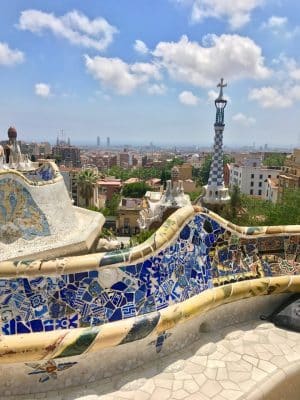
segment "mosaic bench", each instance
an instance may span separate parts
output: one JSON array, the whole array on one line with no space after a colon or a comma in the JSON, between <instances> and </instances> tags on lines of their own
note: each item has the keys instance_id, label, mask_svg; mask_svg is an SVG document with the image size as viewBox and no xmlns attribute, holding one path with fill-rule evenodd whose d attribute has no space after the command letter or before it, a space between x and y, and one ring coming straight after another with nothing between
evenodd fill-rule
<instances>
[{"instance_id":1,"label":"mosaic bench","mask_svg":"<svg viewBox=\"0 0 300 400\"><path fill-rule=\"evenodd\" d=\"M141 348L139 342L153 345L144 352L159 353L175 328L184 331L183 327L200 315L221 305L252 297L300 292L300 226L256 227L246 228L236 226L206 209L190 205L177 211L144 243L131 249L50 260L6 261L0 262L0 308L1 322L0 361L1 367L6 374L11 363L21 371L26 387L35 390L36 381L29 380L36 374L39 382L48 382L73 366L77 368L93 353L100 364L109 363L110 351L123 352L125 357Z\"/></svg>"}]
</instances>

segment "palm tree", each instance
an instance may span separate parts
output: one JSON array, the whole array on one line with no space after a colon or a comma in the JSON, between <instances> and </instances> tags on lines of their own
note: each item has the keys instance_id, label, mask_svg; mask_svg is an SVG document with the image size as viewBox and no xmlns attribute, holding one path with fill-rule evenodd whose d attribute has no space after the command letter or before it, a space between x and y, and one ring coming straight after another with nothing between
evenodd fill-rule
<instances>
[{"instance_id":1,"label":"palm tree","mask_svg":"<svg viewBox=\"0 0 300 400\"><path fill-rule=\"evenodd\" d=\"M98 177L93 170L89 169L86 169L77 174L77 181L79 192L79 193L85 200L85 207L87 208L90 204L90 199L92 198L95 184L98 178Z\"/></svg>"}]
</instances>

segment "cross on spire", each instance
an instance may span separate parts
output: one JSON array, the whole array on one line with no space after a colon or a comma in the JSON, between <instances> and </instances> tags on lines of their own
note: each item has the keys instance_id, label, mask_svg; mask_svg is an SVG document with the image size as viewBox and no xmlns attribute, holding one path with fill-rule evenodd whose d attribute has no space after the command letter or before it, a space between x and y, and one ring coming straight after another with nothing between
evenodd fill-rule
<instances>
[{"instance_id":1,"label":"cross on spire","mask_svg":"<svg viewBox=\"0 0 300 400\"><path fill-rule=\"evenodd\" d=\"M220 90L219 94L218 99L222 99L223 97L223 88L226 87L227 87L227 83L224 83L224 79L222 77L220 80L220 83L216 86L220 88Z\"/></svg>"}]
</instances>

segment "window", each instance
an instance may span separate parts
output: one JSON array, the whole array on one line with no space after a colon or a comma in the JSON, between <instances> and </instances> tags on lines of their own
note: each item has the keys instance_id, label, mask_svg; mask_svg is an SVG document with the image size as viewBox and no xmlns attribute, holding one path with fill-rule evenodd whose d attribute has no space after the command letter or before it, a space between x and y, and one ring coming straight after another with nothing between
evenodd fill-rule
<instances>
[{"instance_id":1,"label":"window","mask_svg":"<svg viewBox=\"0 0 300 400\"><path fill-rule=\"evenodd\" d=\"M261 173L259 176L259 179L263 179L263 175Z\"/></svg>"},{"instance_id":2,"label":"window","mask_svg":"<svg viewBox=\"0 0 300 400\"><path fill-rule=\"evenodd\" d=\"M250 195L253 195L253 189L250 190Z\"/></svg>"},{"instance_id":3,"label":"window","mask_svg":"<svg viewBox=\"0 0 300 400\"><path fill-rule=\"evenodd\" d=\"M258 192L258 196L259 194L261 197L262 191L260 189Z\"/></svg>"},{"instance_id":4,"label":"window","mask_svg":"<svg viewBox=\"0 0 300 400\"><path fill-rule=\"evenodd\" d=\"M251 179L254 179L254 174L251 174Z\"/></svg>"},{"instance_id":5,"label":"window","mask_svg":"<svg viewBox=\"0 0 300 400\"><path fill-rule=\"evenodd\" d=\"M251 180L250 186L253 187L254 186L254 182L252 181Z\"/></svg>"},{"instance_id":6,"label":"window","mask_svg":"<svg viewBox=\"0 0 300 400\"><path fill-rule=\"evenodd\" d=\"M262 182L259 182L259 187L262 187Z\"/></svg>"}]
</instances>

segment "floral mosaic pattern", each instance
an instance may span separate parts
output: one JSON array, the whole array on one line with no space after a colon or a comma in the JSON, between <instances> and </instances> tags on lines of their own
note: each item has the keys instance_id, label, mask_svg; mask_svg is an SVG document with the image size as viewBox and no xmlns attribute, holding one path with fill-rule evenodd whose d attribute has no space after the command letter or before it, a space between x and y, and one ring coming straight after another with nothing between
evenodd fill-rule
<instances>
[{"instance_id":1,"label":"floral mosaic pattern","mask_svg":"<svg viewBox=\"0 0 300 400\"><path fill-rule=\"evenodd\" d=\"M27 189L14 179L7 178L0 180L0 241L4 243L11 243L20 238L21 237L26 240L30 240L37 236L46 236L50 234L49 226L45 216L34 201L31 195Z\"/></svg>"},{"instance_id":2,"label":"floral mosaic pattern","mask_svg":"<svg viewBox=\"0 0 300 400\"><path fill-rule=\"evenodd\" d=\"M225 229L210 216L198 213L181 230L178 236L166 248L136 264L120 267L101 267L97 270L62 275L28 278L0 279L0 309L2 333L6 335L101 325L105 323L145 314L162 309L172 304L181 302L210 288L232 282L268 276L299 274L300 268L300 236L284 236L249 238L243 238ZM108 253L111 257L120 256L120 251Z\"/></svg>"},{"instance_id":3,"label":"floral mosaic pattern","mask_svg":"<svg viewBox=\"0 0 300 400\"><path fill-rule=\"evenodd\" d=\"M78 363L76 362L70 362L58 363L54 360L50 360L42 363L27 363L25 364L33 370L33 371L29 372L28 375L40 375L39 382L43 383L51 379L57 379L58 375L60 372L70 368L76 364Z\"/></svg>"}]
</instances>

